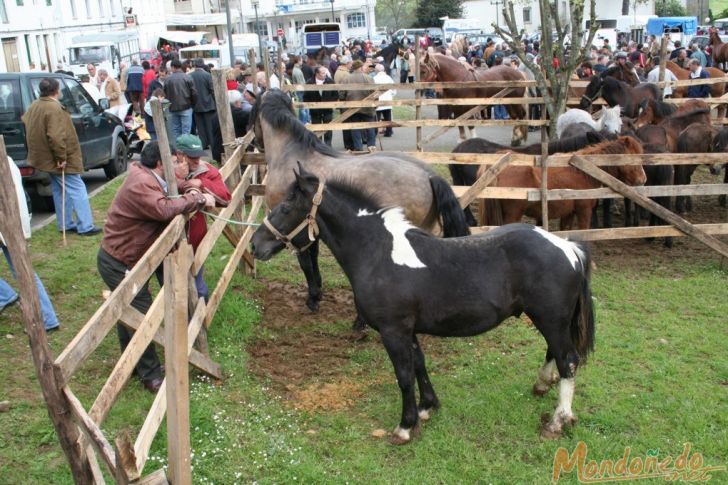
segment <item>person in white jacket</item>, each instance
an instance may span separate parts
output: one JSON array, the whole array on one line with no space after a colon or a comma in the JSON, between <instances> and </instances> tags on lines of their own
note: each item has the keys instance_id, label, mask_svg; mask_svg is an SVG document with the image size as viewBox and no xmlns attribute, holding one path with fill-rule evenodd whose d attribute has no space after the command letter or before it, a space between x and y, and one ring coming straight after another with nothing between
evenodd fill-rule
<instances>
[{"instance_id":1,"label":"person in white jacket","mask_svg":"<svg viewBox=\"0 0 728 485\"><path fill-rule=\"evenodd\" d=\"M25 239L29 239L31 235L30 215L28 210L27 201L23 190L21 176L20 172L13 160L8 155L7 160L12 176L12 180L10 181L13 185L17 196L22 228ZM59 329L60 325L53 306L45 289L37 274L34 274L39 296L44 325L46 332ZM17 303L20 297L10 286L4 279L0 278L0 313L6 308ZM15 270L3 235L0 232L0 246L8 264L12 275L16 276ZM0 183L7 183L7 181L0 181Z\"/></svg>"},{"instance_id":2,"label":"person in white jacket","mask_svg":"<svg viewBox=\"0 0 728 485\"><path fill-rule=\"evenodd\" d=\"M394 82L390 76L386 74L384 64L377 64L375 68L376 73L373 79L376 84L393 84ZM380 106L376 108L377 120L380 121L392 121L392 106ZM389 90L379 96L379 101L392 101L396 94L396 90ZM391 137L393 133L393 128L390 126L384 129L384 137Z\"/></svg>"}]
</instances>

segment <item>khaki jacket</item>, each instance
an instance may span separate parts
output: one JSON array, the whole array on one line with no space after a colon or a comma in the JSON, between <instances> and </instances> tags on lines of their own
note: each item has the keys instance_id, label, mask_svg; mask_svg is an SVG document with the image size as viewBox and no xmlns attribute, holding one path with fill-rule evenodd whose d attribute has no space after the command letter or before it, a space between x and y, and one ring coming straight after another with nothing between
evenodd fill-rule
<instances>
[{"instance_id":1,"label":"khaki jacket","mask_svg":"<svg viewBox=\"0 0 728 485\"><path fill-rule=\"evenodd\" d=\"M119 82L114 79L110 77L106 79L105 90L105 97L108 98L110 107L120 106L121 102L120 98L121 94L121 90Z\"/></svg>"},{"instance_id":2,"label":"khaki jacket","mask_svg":"<svg viewBox=\"0 0 728 485\"><path fill-rule=\"evenodd\" d=\"M80 143L70 115L56 98L46 97L39 97L29 108L22 118L26 132L26 142L28 151L27 160L28 164L39 170L54 173L60 173L56 166L57 162L67 161L66 173L82 173L84 169Z\"/></svg>"}]
</instances>

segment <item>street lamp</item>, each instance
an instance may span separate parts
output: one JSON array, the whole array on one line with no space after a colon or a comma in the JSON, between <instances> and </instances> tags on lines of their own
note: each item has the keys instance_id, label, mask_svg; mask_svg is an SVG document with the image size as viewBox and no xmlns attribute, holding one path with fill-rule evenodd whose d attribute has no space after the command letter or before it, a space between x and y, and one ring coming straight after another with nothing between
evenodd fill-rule
<instances>
[{"instance_id":1,"label":"street lamp","mask_svg":"<svg viewBox=\"0 0 728 485\"><path fill-rule=\"evenodd\" d=\"M500 10L499 5L504 4L505 3L501 0L491 0L489 4L497 6L496 7L496 24L498 28L499 26L499 22Z\"/></svg>"},{"instance_id":2,"label":"street lamp","mask_svg":"<svg viewBox=\"0 0 728 485\"><path fill-rule=\"evenodd\" d=\"M331 22L333 23L335 22L334 5L334 0L330 0L331 6L331 16L332 14Z\"/></svg>"},{"instance_id":3,"label":"street lamp","mask_svg":"<svg viewBox=\"0 0 728 485\"><path fill-rule=\"evenodd\" d=\"M255 15L255 32L258 37L259 50L259 54L261 58L259 61L262 61L263 51L261 38L260 34L259 23L258 12L259 0L251 0L251 3L254 9Z\"/></svg>"},{"instance_id":4,"label":"street lamp","mask_svg":"<svg viewBox=\"0 0 728 485\"><path fill-rule=\"evenodd\" d=\"M364 10L365 16L365 22L367 30L367 36L368 40L371 40L371 32L369 19L368 2L366 2L364 6L363 4L360 8Z\"/></svg>"}]
</instances>

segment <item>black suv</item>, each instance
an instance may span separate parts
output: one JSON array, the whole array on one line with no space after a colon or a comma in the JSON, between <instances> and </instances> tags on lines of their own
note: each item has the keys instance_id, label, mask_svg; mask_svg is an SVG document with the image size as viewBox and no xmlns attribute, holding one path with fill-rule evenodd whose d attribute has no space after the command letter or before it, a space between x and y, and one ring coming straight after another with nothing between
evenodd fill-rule
<instances>
[{"instance_id":1,"label":"black suv","mask_svg":"<svg viewBox=\"0 0 728 485\"><path fill-rule=\"evenodd\" d=\"M40 196L48 206L52 204L52 192L48 175L29 166L26 161L27 153L25 130L21 118L33 101L39 97L39 84L42 79L52 77L59 81L61 89L60 102L70 114L80 142L85 170L102 167L109 180L126 171L127 165L127 135L122 121L117 117L103 110L108 107L108 100L102 99L98 105L76 79L68 75L37 72L30 73L0 73L0 134L4 136L8 155L11 156L20 169L26 190L32 195Z\"/></svg>"}]
</instances>

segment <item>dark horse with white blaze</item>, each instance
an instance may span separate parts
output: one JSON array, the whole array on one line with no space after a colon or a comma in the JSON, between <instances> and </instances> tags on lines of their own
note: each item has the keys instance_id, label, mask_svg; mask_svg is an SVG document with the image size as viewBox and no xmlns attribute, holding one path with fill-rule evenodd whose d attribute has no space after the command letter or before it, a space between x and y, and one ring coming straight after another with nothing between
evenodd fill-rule
<instances>
[{"instance_id":1,"label":"dark horse with white blaze","mask_svg":"<svg viewBox=\"0 0 728 485\"><path fill-rule=\"evenodd\" d=\"M355 186L369 194L381 205L403 207L408 218L426 231L441 231L445 237L468 235L469 231L464 215L449 184L421 161L401 153L383 152L357 156L339 152L326 145L300 122L294 113L290 97L279 90L270 90L256 103L250 117L255 133L255 144L264 152L268 170L265 195L266 204L270 208L276 207L286 195L287 188L294 179L293 169L299 161L308 171L325 178L340 178L350 180ZM309 295L306 304L313 311L317 311L321 297L321 277L318 265L318 241L312 241L311 246L305 251L298 253L298 260L306 276Z\"/></svg>"},{"instance_id":2,"label":"dark horse with white blaze","mask_svg":"<svg viewBox=\"0 0 728 485\"><path fill-rule=\"evenodd\" d=\"M283 201L268 216L266 222L252 236L252 251L256 258L267 261L286 246L274 233L285 234L310 225L330 249L351 282L358 311L368 324L377 330L394 367L403 402L401 419L391 439L396 445L409 442L418 429L419 421L427 419L440 404L427 373L424 356L416 334L443 336L473 336L493 329L507 318L525 313L547 341L546 359L532 391L543 396L560 379L559 402L552 418L543 425L541 435L548 438L559 437L564 427L577 421L571 409L577 368L593 349L595 327L590 288L590 257L586 248L527 224L507 225L483 234L459 238L442 239L420 230L408 222L401 208L379 204L342 178L323 180L300 168ZM299 229L297 235L291 235L291 242L298 247L308 243L305 230ZM416 403L415 378L420 392L420 403Z\"/></svg>"}]
</instances>

